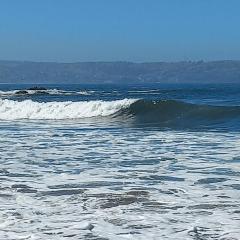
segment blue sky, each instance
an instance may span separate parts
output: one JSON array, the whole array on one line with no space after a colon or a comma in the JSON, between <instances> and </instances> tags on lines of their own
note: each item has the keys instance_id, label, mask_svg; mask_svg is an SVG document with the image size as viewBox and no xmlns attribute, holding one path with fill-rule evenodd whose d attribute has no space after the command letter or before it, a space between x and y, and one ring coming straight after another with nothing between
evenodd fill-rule
<instances>
[{"instance_id":1,"label":"blue sky","mask_svg":"<svg viewBox=\"0 0 240 240\"><path fill-rule=\"evenodd\" d=\"M0 0L0 59L11 60L52 61L64 62L87 61L133 61L137 62L160 61L205 60L234 59L240 59L240 33L239 29L240 23L240 0L235 0Z\"/></svg>"}]
</instances>

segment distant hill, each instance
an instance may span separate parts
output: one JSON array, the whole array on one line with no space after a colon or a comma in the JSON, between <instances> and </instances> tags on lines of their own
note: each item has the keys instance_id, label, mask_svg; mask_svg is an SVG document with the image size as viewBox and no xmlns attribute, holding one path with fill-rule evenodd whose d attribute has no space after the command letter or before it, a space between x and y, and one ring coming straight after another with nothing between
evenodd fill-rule
<instances>
[{"instance_id":1,"label":"distant hill","mask_svg":"<svg viewBox=\"0 0 240 240\"><path fill-rule=\"evenodd\" d=\"M122 84L129 83L174 83L178 82L189 83L217 83L240 82L240 61L222 61L206 62L202 61L194 62L177 62L169 63L165 62L145 63L119 62L92 62L70 63L27 62L15 61L0 61L0 83L118 83Z\"/></svg>"}]
</instances>

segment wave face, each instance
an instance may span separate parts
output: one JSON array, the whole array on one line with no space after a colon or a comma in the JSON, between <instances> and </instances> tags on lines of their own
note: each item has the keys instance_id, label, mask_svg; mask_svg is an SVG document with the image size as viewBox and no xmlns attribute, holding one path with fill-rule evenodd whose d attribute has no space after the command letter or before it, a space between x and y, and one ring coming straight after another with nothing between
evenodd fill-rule
<instances>
[{"instance_id":1,"label":"wave face","mask_svg":"<svg viewBox=\"0 0 240 240\"><path fill-rule=\"evenodd\" d=\"M5 100L0 99L0 119L5 120L31 119L39 120L44 119L60 119L77 119L112 115L128 107L137 100L131 99L126 99L114 101L93 101L71 102L72 101L64 102L49 102L43 103L35 102L31 100L17 101L9 100L5 99Z\"/></svg>"},{"instance_id":2,"label":"wave face","mask_svg":"<svg viewBox=\"0 0 240 240\"><path fill-rule=\"evenodd\" d=\"M127 109L121 111L123 115L133 116L136 123L147 123L158 124L165 127L197 127L200 125L205 125L205 126L222 123L230 123L235 120L240 120L240 106L221 106L201 105L188 103L180 101L172 100L161 100L157 101L145 100L139 100L131 104L132 105Z\"/></svg>"}]
</instances>

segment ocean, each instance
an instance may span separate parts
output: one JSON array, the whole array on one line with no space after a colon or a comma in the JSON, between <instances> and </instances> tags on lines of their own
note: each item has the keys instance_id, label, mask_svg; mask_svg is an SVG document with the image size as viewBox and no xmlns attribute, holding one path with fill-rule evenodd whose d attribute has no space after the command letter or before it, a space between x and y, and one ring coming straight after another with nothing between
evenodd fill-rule
<instances>
[{"instance_id":1,"label":"ocean","mask_svg":"<svg viewBox=\"0 0 240 240\"><path fill-rule=\"evenodd\" d=\"M0 240L16 239L59 240L63 239L120 240L128 239L139 240L153 239L190 240L236 240L240 238L240 84L210 85L178 84L127 85L41 85L36 88L31 85L0 84Z\"/></svg>"}]
</instances>

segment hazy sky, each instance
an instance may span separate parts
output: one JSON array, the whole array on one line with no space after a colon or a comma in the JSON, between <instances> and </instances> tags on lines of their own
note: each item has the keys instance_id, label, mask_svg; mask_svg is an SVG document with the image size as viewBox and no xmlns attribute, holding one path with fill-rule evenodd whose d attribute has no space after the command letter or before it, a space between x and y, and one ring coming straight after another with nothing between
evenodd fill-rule
<instances>
[{"instance_id":1,"label":"hazy sky","mask_svg":"<svg viewBox=\"0 0 240 240\"><path fill-rule=\"evenodd\" d=\"M115 61L119 60L128 61L163 61L196 60L240 59L240 0L0 0L0 59L13 60L54 61L64 62L85 61Z\"/></svg>"}]
</instances>

